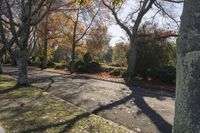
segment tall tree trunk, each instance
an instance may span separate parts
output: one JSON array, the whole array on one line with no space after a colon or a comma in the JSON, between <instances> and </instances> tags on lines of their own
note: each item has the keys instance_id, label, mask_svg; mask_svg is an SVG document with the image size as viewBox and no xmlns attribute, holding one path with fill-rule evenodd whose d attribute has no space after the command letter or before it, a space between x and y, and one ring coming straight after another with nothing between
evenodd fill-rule
<instances>
[{"instance_id":1,"label":"tall tree trunk","mask_svg":"<svg viewBox=\"0 0 200 133\"><path fill-rule=\"evenodd\" d=\"M0 74L3 74L3 70L1 66L1 60L0 62Z\"/></svg>"},{"instance_id":2,"label":"tall tree trunk","mask_svg":"<svg viewBox=\"0 0 200 133\"><path fill-rule=\"evenodd\" d=\"M0 68L0 74L3 74L3 71L1 65Z\"/></svg>"},{"instance_id":3,"label":"tall tree trunk","mask_svg":"<svg viewBox=\"0 0 200 133\"><path fill-rule=\"evenodd\" d=\"M46 39L45 39L44 43L43 56L42 65L42 69L46 69L47 68L48 58L48 43Z\"/></svg>"},{"instance_id":4,"label":"tall tree trunk","mask_svg":"<svg viewBox=\"0 0 200 133\"><path fill-rule=\"evenodd\" d=\"M29 85L27 71L27 54L26 50L20 50L19 55L17 61L18 72L18 76L17 85L20 86L25 86Z\"/></svg>"},{"instance_id":5,"label":"tall tree trunk","mask_svg":"<svg viewBox=\"0 0 200 133\"><path fill-rule=\"evenodd\" d=\"M18 69L18 75L17 86L27 86L29 85L28 76L28 69L27 71L28 63L27 57L28 55L28 51L27 49L28 43L30 32L30 27L29 23L22 22L24 23L22 23L23 27L23 30L21 34L19 35L19 39L18 44L20 49L19 52L18 52L13 55L17 55L17 57L14 57L16 61Z\"/></svg>"},{"instance_id":6,"label":"tall tree trunk","mask_svg":"<svg viewBox=\"0 0 200 133\"><path fill-rule=\"evenodd\" d=\"M73 73L75 72L75 45L76 45L73 41L72 46L71 59L71 68L70 72Z\"/></svg>"},{"instance_id":7,"label":"tall tree trunk","mask_svg":"<svg viewBox=\"0 0 200 133\"><path fill-rule=\"evenodd\" d=\"M44 43L43 56L42 65L42 69L46 69L47 68L48 56L48 17L47 15L45 19L47 20L45 20L44 33Z\"/></svg>"},{"instance_id":8,"label":"tall tree trunk","mask_svg":"<svg viewBox=\"0 0 200 133\"><path fill-rule=\"evenodd\" d=\"M181 19L181 25L179 37L177 41L177 68L176 93L175 116L173 133L200 133L200 0L184 0L184 8L183 13Z\"/></svg>"},{"instance_id":9,"label":"tall tree trunk","mask_svg":"<svg viewBox=\"0 0 200 133\"><path fill-rule=\"evenodd\" d=\"M127 69L128 73L128 79L129 81L133 79L135 70L136 62L136 56L137 54L136 45L134 41L134 39L131 39L130 43L130 47L128 55L128 71Z\"/></svg>"},{"instance_id":10,"label":"tall tree trunk","mask_svg":"<svg viewBox=\"0 0 200 133\"><path fill-rule=\"evenodd\" d=\"M75 72L75 56L76 42L77 41L76 38L76 32L79 19L79 17L80 9L78 8L76 15L76 20L74 24L73 31L72 45L71 60L71 67L70 65L71 71L70 69L71 73L73 73Z\"/></svg>"},{"instance_id":11,"label":"tall tree trunk","mask_svg":"<svg viewBox=\"0 0 200 133\"><path fill-rule=\"evenodd\" d=\"M0 74L3 74L3 70L1 66L2 64L2 59L3 55L6 50L5 51L5 47L1 49L0 52Z\"/></svg>"}]
</instances>

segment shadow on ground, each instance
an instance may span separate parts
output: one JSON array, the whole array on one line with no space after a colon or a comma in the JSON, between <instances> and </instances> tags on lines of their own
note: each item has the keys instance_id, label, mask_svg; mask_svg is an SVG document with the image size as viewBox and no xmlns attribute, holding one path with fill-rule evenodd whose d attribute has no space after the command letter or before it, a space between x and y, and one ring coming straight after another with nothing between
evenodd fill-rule
<instances>
[{"instance_id":1,"label":"shadow on ground","mask_svg":"<svg viewBox=\"0 0 200 133\"><path fill-rule=\"evenodd\" d=\"M45 129L53 126L64 125L65 125L62 131L60 132L66 132L72 127L79 121L84 118L88 117L92 114L96 114L98 115L103 112L109 110L111 110L116 107L126 104L127 102L131 102L141 110L137 112L138 116L142 114L146 116L157 129L157 131L163 133L167 133L171 132L172 126L168 121L167 121L154 109L145 101L144 97L148 97L155 98L159 101L164 101L166 96L167 97L174 98L174 94L162 93L158 93L150 91L144 91L143 89L139 89L132 84L128 83L126 83L126 87L130 90L130 94L113 101L107 104L101 104L100 106L96 106L96 108L92 110L89 111L92 113L84 113L76 116L68 121L62 122L57 124L49 125L35 129L33 129L26 132L39 131L41 131L41 129ZM48 82L48 84L45 88L45 90L50 92L52 88L52 90L57 88L57 90L59 86L55 87L54 85L59 83L64 84L67 79L82 80L88 80L92 79L87 77L81 76L82 77L78 76L71 75L65 76L57 75L51 76L51 74L47 75L40 78L36 77L37 78L32 78L31 82L35 84L41 83ZM78 88L83 87L86 83L87 85L87 81L84 83L80 83L77 85L68 86L68 84L64 87L68 87L73 89L77 89L77 91L71 94L66 95L65 94L63 99L68 101L70 99L77 98L78 94L80 94L82 90L78 90ZM73 95L77 95L74 98ZM143 127L147 126L143 124ZM61 95L61 91L59 95ZM114 121L116 120L111 119Z\"/></svg>"},{"instance_id":2,"label":"shadow on ground","mask_svg":"<svg viewBox=\"0 0 200 133\"><path fill-rule=\"evenodd\" d=\"M121 99L105 105L101 105L95 109L90 112L97 115L100 113L107 110L110 110L120 105L126 104L128 102L133 101L136 106L142 111L138 112L137 111L137 115L144 114L150 119L153 124L154 125L155 125L159 132L163 133L167 133L171 132L172 126L169 122L168 122L158 113L148 105L144 99L144 97L153 97L161 101L166 99L163 98L166 96L168 97L169 95L162 94L146 93L139 89L133 89L135 88L132 84L128 83L127 82L127 87L131 90L131 94L125 97L121 98ZM76 122L85 117L88 117L89 113L84 113L86 114L82 114L71 120L64 129L64 132L67 132L67 129L70 129ZM48 86L45 90L47 90L48 91L54 83L55 82L53 78L51 77L47 78L50 82ZM86 77L86 78L84 77L73 76L70 78L75 79L82 79L86 80L90 78ZM65 96L65 100L72 99L74 94L75 95L80 93L82 92L79 92L75 93L70 96ZM36 81L39 82L43 82L40 80ZM80 87L84 85L84 84L81 85L77 87ZM43 80L47 80L46 78Z\"/></svg>"}]
</instances>

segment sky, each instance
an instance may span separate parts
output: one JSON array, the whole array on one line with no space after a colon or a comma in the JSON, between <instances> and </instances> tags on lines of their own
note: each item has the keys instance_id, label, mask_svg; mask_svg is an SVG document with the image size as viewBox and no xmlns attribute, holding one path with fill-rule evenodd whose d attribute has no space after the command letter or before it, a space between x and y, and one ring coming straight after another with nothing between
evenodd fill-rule
<instances>
[{"instance_id":1,"label":"sky","mask_svg":"<svg viewBox=\"0 0 200 133\"><path fill-rule=\"evenodd\" d=\"M110 46L115 46L116 43L121 42L127 42L128 40L127 36L124 31L124 30L120 28L121 27L117 25L114 19L114 21L108 28L108 34L112 35L111 36ZM155 22L157 23L160 28L172 30L178 31L178 28L174 21L171 20L171 19L164 17L160 16L162 15L157 15L154 21ZM183 6L182 4L173 4L169 5L169 3L164 3L163 8L164 6L167 11L170 11L171 14L176 17L176 20L180 21L180 17L182 12ZM137 5L133 0L129 0L124 6L120 12L119 17L122 20L126 17L129 12L135 9L136 9ZM153 10L151 10L144 16L143 20L142 24L143 23L146 21L152 20L151 18L157 11L157 9Z\"/></svg>"}]
</instances>

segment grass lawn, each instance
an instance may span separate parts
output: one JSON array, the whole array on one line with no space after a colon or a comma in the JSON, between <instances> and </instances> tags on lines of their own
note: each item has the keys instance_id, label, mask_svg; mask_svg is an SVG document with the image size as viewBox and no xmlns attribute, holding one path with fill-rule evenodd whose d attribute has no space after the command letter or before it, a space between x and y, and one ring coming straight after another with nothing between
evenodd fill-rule
<instances>
[{"instance_id":1,"label":"grass lawn","mask_svg":"<svg viewBox=\"0 0 200 133\"><path fill-rule=\"evenodd\" d=\"M13 87L15 84L15 79L7 75L0 75L0 125L9 133L29 133L33 132L62 133L68 132L66 133L124 133L131 132L126 129L114 123L92 114L88 113L81 109L69 103L51 95L45 92L40 89L33 87L25 87L19 88Z\"/></svg>"}]
</instances>

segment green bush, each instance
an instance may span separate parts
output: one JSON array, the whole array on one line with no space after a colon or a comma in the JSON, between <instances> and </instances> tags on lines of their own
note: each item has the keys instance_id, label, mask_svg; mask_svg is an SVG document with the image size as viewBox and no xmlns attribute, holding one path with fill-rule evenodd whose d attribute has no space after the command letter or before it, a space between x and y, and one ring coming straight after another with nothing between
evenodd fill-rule
<instances>
[{"instance_id":1,"label":"green bush","mask_svg":"<svg viewBox=\"0 0 200 133\"><path fill-rule=\"evenodd\" d=\"M79 60L75 62L74 65L75 71L79 72L80 68L83 66L84 66L85 63L81 60Z\"/></svg>"},{"instance_id":2,"label":"green bush","mask_svg":"<svg viewBox=\"0 0 200 133\"><path fill-rule=\"evenodd\" d=\"M75 61L74 65L75 71L78 71L81 66L85 64L84 63L82 60L78 60L76 61ZM72 61L70 61L70 63L68 65L68 69L71 70Z\"/></svg>"},{"instance_id":3,"label":"green bush","mask_svg":"<svg viewBox=\"0 0 200 133\"><path fill-rule=\"evenodd\" d=\"M117 67L125 66L123 64L117 63L111 63L110 66Z\"/></svg>"},{"instance_id":4,"label":"green bush","mask_svg":"<svg viewBox=\"0 0 200 133\"><path fill-rule=\"evenodd\" d=\"M64 63L55 63L54 68L57 69L61 69L66 68L66 64Z\"/></svg>"},{"instance_id":5,"label":"green bush","mask_svg":"<svg viewBox=\"0 0 200 133\"><path fill-rule=\"evenodd\" d=\"M101 71L101 66L98 62L94 62L86 63L84 61L84 63L80 65L80 66L77 70L78 72L82 72L85 73L85 72L89 73L93 73Z\"/></svg>"},{"instance_id":6,"label":"green bush","mask_svg":"<svg viewBox=\"0 0 200 133\"><path fill-rule=\"evenodd\" d=\"M151 78L154 79L162 81L162 82L175 83L176 77L176 68L172 66L164 66L162 67L154 68L149 71L148 73Z\"/></svg>"},{"instance_id":7,"label":"green bush","mask_svg":"<svg viewBox=\"0 0 200 133\"><path fill-rule=\"evenodd\" d=\"M100 64L97 62L91 62L85 65L92 69L97 70L99 70L101 68L101 64Z\"/></svg>"},{"instance_id":8,"label":"green bush","mask_svg":"<svg viewBox=\"0 0 200 133\"><path fill-rule=\"evenodd\" d=\"M92 57L91 57L90 53L86 52L88 53L84 54L83 59L84 63L88 64L89 63L92 61Z\"/></svg>"},{"instance_id":9,"label":"green bush","mask_svg":"<svg viewBox=\"0 0 200 133\"><path fill-rule=\"evenodd\" d=\"M112 67L103 67L102 70L104 72L110 73L113 69L114 71L114 68Z\"/></svg>"},{"instance_id":10,"label":"green bush","mask_svg":"<svg viewBox=\"0 0 200 133\"><path fill-rule=\"evenodd\" d=\"M78 59L80 60L75 61L74 68L75 66L75 70L76 72L85 73L93 73L101 71L101 65L97 62L92 62L92 59L89 53L86 53L83 57L83 59ZM71 70L70 65L71 67L71 61L68 66L68 69Z\"/></svg>"},{"instance_id":11,"label":"green bush","mask_svg":"<svg viewBox=\"0 0 200 133\"><path fill-rule=\"evenodd\" d=\"M88 70L85 64L81 65L80 65L78 69L78 70L75 71L82 73L87 73L88 71Z\"/></svg>"},{"instance_id":12,"label":"green bush","mask_svg":"<svg viewBox=\"0 0 200 133\"><path fill-rule=\"evenodd\" d=\"M98 62L94 62L86 63L81 60L77 61L76 61L74 65L75 66L75 70L76 72L85 73L92 73L101 71L101 66ZM68 65L69 68L67 69L71 70L71 68L69 67L71 64L71 62L69 66Z\"/></svg>"},{"instance_id":13,"label":"green bush","mask_svg":"<svg viewBox=\"0 0 200 133\"><path fill-rule=\"evenodd\" d=\"M146 78L149 76L148 74L150 70L155 68L159 68L162 66L175 66L176 58L176 45L173 43L165 41L160 41L154 40L152 41L144 40L144 42L142 42L138 45L137 46L137 58L135 71L136 75L143 76L141 77Z\"/></svg>"},{"instance_id":14,"label":"green bush","mask_svg":"<svg viewBox=\"0 0 200 133\"><path fill-rule=\"evenodd\" d=\"M51 61L48 61L47 66L48 67L55 67L55 63Z\"/></svg>"},{"instance_id":15,"label":"green bush","mask_svg":"<svg viewBox=\"0 0 200 133\"><path fill-rule=\"evenodd\" d=\"M112 65L118 67L121 66L126 66L127 64L127 60L126 58L129 47L129 45L124 44L126 43L120 42L121 43L117 43L115 47L111 48L113 49L112 58L112 62L116 64L114 64Z\"/></svg>"},{"instance_id":16,"label":"green bush","mask_svg":"<svg viewBox=\"0 0 200 133\"><path fill-rule=\"evenodd\" d=\"M109 74L113 76L120 76L121 75L121 71L119 69L116 69L112 70Z\"/></svg>"},{"instance_id":17,"label":"green bush","mask_svg":"<svg viewBox=\"0 0 200 133\"><path fill-rule=\"evenodd\" d=\"M128 76L128 72L126 71L122 71L121 73L121 77L124 78L126 78Z\"/></svg>"},{"instance_id":18,"label":"green bush","mask_svg":"<svg viewBox=\"0 0 200 133\"><path fill-rule=\"evenodd\" d=\"M37 56L34 61L34 64L38 65L39 67L41 63L41 60L39 56Z\"/></svg>"},{"instance_id":19,"label":"green bush","mask_svg":"<svg viewBox=\"0 0 200 133\"><path fill-rule=\"evenodd\" d=\"M89 73L90 72L99 72L103 69L101 69L101 64L100 64L97 62L92 62L88 64Z\"/></svg>"}]
</instances>

